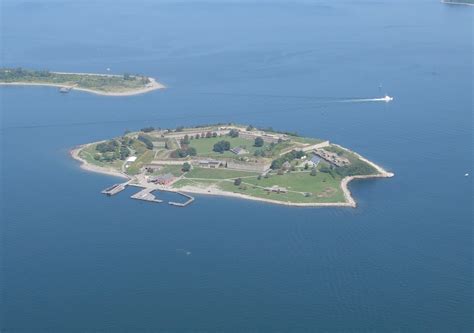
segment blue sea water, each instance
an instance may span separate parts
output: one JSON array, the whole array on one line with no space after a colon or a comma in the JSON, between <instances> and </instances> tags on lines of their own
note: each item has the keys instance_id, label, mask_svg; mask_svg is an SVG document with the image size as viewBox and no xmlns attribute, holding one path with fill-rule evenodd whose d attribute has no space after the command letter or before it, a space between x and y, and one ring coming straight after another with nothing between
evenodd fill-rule
<instances>
[{"instance_id":1,"label":"blue sea water","mask_svg":"<svg viewBox=\"0 0 474 333\"><path fill-rule=\"evenodd\" d=\"M473 328L473 195L472 188L473 160L473 8L444 5L435 0L401 1L144 1L1 1L1 35L2 65L63 71L142 73L158 78L170 88L141 96L114 98L74 92L64 95L51 88L0 87L1 109L1 201L1 324L1 332L82 332L86 331L249 332L471 332ZM198 196L196 202L184 209L129 200L131 190L109 199L99 193L118 179L84 171L67 154L71 147L150 125L164 128L215 122L238 122L298 132L306 136L325 138L354 150L397 174L394 178L353 182L350 187L358 203L357 209L335 208L299 209L227 198ZM396 97L392 103L338 103L333 100L378 97L386 93Z\"/></svg>"}]
</instances>

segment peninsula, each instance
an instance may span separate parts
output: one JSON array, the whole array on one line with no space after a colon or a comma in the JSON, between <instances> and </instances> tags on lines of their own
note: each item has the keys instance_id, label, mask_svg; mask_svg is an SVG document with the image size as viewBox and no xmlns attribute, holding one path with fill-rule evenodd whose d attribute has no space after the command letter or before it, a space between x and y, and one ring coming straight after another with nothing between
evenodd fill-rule
<instances>
[{"instance_id":1,"label":"peninsula","mask_svg":"<svg viewBox=\"0 0 474 333\"><path fill-rule=\"evenodd\" d=\"M19 68L0 68L0 85L17 85L40 86L50 86L59 88L61 93L66 93L72 90L77 90L101 95L112 96L127 96L141 94L155 90L165 88L165 86L154 79L146 76L126 74L122 75L84 73L71 73L30 70Z\"/></svg>"},{"instance_id":2,"label":"peninsula","mask_svg":"<svg viewBox=\"0 0 474 333\"><path fill-rule=\"evenodd\" d=\"M220 124L187 128L181 127L171 130L156 129L149 127L108 140L86 144L75 148L71 152L72 157L80 161L84 169L126 178L126 183L114 185L102 192L112 195L121 191L127 186L136 186L143 189L132 198L160 202L152 193L156 191L169 191L181 193L194 193L235 197L293 206L342 206L355 207L356 203L347 187L350 180L379 177L390 177L394 175L356 153L333 143L317 139L301 137L294 133L278 132L271 129L258 129L253 127L230 124Z\"/></svg>"}]
</instances>

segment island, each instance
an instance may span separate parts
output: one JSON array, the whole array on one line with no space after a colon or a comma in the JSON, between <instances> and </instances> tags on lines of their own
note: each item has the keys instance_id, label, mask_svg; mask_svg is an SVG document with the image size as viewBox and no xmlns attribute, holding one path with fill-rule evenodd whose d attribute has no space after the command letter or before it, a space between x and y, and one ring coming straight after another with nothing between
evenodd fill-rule
<instances>
[{"instance_id":1,"label":"island","mask_svg":"<svg viewBox=\"0 0 474 333\"><path fill-rule=\"evenodd\" d=\"M302 137L295 133L276 131L270 128L263 129L235 124L218 124L185 128L167 129L147 127L135 132L126 132L122 135L111 139L79 146L71 150L72 157L81 162L82 168L92 171L126 178L124 183L116 184L104 190L104 194L113 195L123 190L128 186L134 186L141 189L131 198L157 202L162 202L154 193L165 191L177 192L187 197L186 204L193 200L191 193L234 197L292 206L338 206L357 207L348 187L349 182L355 179L363 179L381 177L392 177L393 173L389 172L358 154L341 146L325 140ZM177 205L186 205L177 203L169 203Z\"/></svg>"},{"instance_id":2,"label":"island","mask_svg":"<svg viewBox=\"0 0 474 333\"><path fill-rule=\"evenodd\" d=\"M447 4L461 5L465 5L474 6L474 0L443 0L440 2Z\"/></svg>"},{"instance_id":3,"label":"island","mask_svg":"<svg viewBox=\"0 0 474 333\"><path fill-rule=\"evenodd\" d=\"M9 85L48 86L57 87L61 93L69 93L72 89L107 96L127 96L141 94L164 88L166 87L152 78L140 75L125 74L121 75L105 74L81 73L53 72L45 70L31 70L20 68L0 68L0 85Z\"/></svg>"}]
</instances>

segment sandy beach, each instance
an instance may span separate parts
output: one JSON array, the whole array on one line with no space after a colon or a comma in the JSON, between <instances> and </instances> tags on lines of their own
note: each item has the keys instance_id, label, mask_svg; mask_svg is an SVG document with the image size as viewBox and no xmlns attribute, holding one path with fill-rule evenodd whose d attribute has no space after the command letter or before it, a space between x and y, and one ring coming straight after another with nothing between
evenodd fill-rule
<instances>
[{"instance_id":1,"label":"sandy beach","mask_svg":"<svg viewBox=\"0 0 474 333\"><path fill-rule=\"evenodd\" d=\"M74 90L81 91L98 95L105 96L130 96L144 94L152 91L166 88L166 86L158 82L153 78L147 78L151 81L147 86L143 88L120 92L107 92L68 85L60 84L41 83L25 82L0 82L0 85L11 86L41 86L61 88L66 88ZM67 73L53 72L59 74L72 74L87 75L110 76L116 76L114 75L101 74L81 73Z\"/></svg>"}]
</instances>

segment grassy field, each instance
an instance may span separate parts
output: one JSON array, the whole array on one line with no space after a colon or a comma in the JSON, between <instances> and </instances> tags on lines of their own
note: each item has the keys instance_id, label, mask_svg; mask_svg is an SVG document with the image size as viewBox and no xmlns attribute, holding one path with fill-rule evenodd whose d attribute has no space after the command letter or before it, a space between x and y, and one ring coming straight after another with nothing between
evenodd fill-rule
<instances>
[{"instance_id":1,"label":"grassy field","mask_svg":"<svg viewBox=\"0 0 474 333\"><path fill-rule=\"evenodd\" d=\"M344 202L344 197L341 190L339 188L330 188L330 190L314 194L308 197L301 193L290 192L284 193L269 193L258 186L254 186L246 180L242 183L247 186L235 186L232 182L224 181L217 184L218 187L225 191L244 194L256 197L285 202L300 203L316 203L339 202Z\"/></svg>"},{"instance_id":2,"label":"grassy field","mask_svg":"<svg viewBox=\"0 0 474 333\"><path fill-rule=\"evenodd\" d=\"M36 71L20 69L4 69L0 69L0 81L9 83L14 82L39 83L57 84L70 86L75 85L81 88L91 89L106 92L121 92L144 88L148 82L147 78L139 76L127 76L127 80L123 75L114 76L78 74L62 74L45 71Z\"/></svg>"},{"instance_id":3,"label":"grassy field","mask_svg":"<svg viewBox=\"0 0 474 333\"><path fill-rule=\"evenodd\" d=\"M136 161L131 164L130 165L126 170L126 173L130 175L134 175L139 173L141 167L145 164L149 163L153 160L154 156L154 152L150 150L146 150L145 152L138 157Z\"/></svg>"},{"instance_id":4,"label":"grassy field","mask_svg":"<svg viewBox=\"0 0 474 333\"><path fill-rule=\"evenodd\" d=\"M182 187L190 185L191 186L206 187L211 185L215 185L220 184L218 183L222 181L208 180L200 180L198 181L190 179L184 179L186 178L176 181L178 182L173 183L173 188L182 188Z\"/></svg>"},{"instance_id":5,"label":"grassy field","mask_svg":"<svg viewBox=\"0 0 474 333\"><path fill-rule=\"evenodd\" d=\"M182 169L182 166L178 165L163 165L163 166L160 170L153 172L153 175L161 175L165 174L170 173L177 177L181 176L183 173L181 169Z\"/></svg>"},{"instance_id":6,"label":"grassy field","mask_svg":"<svg viewBox=\"0 0 474 333\"><path fill-rule=\"evenodd\" d=\"M90 145L80 150L79 155L82 158L92 165L96 165L100 167L113 168L119 170L121 170L121 166L123 165L124 161L120 160L115 160L111 162L101 161L94 159L94 157L97 153L96 148L95 150L96 145Z\"/></svg>"},{"instance_id":7,"label":"grassy field","mask_svg":"<svg viewBox=\"0 0 474 333\"><path fill-rule=\"evenodd\" d=\"M254 147L254 140L249 140L237 137L233 138L229 136L222 136L224 137L206 138L194 139L190 142L189 146L195 148L199 156L216 157L235 157L238 156L229 151L222 153L214 152L213 149L214 144L220 141L224 140L230 142L231 148L238 147L245 147L245 149L249 151L249 155L244 155L242 156L254 155L255 150L264 148L266 147Z\"/></svg>"},{"instance_id":8,"label":"grassy field","mask_svg":"<svg viewBox=\"0 0 474 333\"><path fill-rule=\"evenodd\" d=\"M344 202L344 196L340 186L341 178L333 178L330 174L324 173L319 173L315 176L311 176L309 172L293 172L282 175L273 174L268 178L264 178L258 179L256 174L228 170L212 169L203 169L197 168L186 174L185 178L172 185L179 188L189 185L193 186L204 187L214 185L225 191L244 194L257 197L270 199L285 202L321 203L334 202ZM275 186L285 187L288 191L287 193L269 193L263 188ZM242 186L234 186L234 178L242 177ZM310 196L305 196L305 193L310 193Z\"/></svg>"},{"instance_id":9,"label":"grassy field","mask_svg":"<svg viewBox=\"0 0 474 333\"><path fill-rule=\"evenodd\" d=\"M322 193L328 189L332 189L336 188L339 189L341 178L334 178L329 174L320 172L315 176L311 176L309 172L293 172L280 175L273 174L268 178L263 177L259 180L256 178L243 179L243 182L263 187L270 187L274 185L287 188L289 190L301 192L307 192L315 194Z\"/></svg>"},{"instance_id":10,"label":"grassy field","mask_svg":"<svg viewBox=\"0 0 474 333\"><path fill-rule=\"evenodd\" d=\"M199 168L195 167L189 172L184 176L187 178L193 178L216 179L233 179L241 177L257 177L258 175L257 173L241 171L225 169L217 169Z\"/></svg>"}]
</instances>

